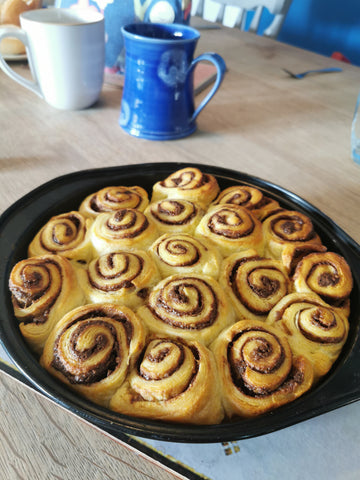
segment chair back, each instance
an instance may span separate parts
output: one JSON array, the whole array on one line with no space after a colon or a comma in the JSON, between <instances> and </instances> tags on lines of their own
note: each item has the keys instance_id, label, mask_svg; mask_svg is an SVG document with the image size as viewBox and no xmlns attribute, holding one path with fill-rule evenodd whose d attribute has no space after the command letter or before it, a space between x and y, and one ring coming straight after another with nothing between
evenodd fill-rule
<instances>
[{"instance_id":1,"label":"chair back","mask_svg":"<svg viewBox=\"0 0 360 480\"><path fill-rule=\"evenodd\" d=\"M237 27L242 30L246 30L247 20L247 15L248 11L254 11L248 30L249 32L258 33L260 22L265 7L274 17L270 25L264 30L263 35L269 37L276 38L282 26L291 4L292 0L192 0L192 9L191 14L194 16L200 16L209 21L221 23L232 28Z\"/></svg>"}]
</instances>

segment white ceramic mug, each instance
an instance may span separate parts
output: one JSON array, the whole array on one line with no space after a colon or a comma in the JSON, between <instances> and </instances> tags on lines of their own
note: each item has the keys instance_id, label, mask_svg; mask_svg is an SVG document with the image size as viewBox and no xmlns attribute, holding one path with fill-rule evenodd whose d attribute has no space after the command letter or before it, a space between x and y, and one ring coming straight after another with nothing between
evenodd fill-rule
<instances>
[{"instance_id":1,"label":"white ceramic mug","mask_svg":"<svg viewBox=\"0 0 360 480\"><path fill-rule=\"evenodd\" d=\"M14 32L13 28L1 27L0 32L0 39L7 37L15 37L22 41L26 47L30 67L33 77L33 82L14 72L0 53L0 66L5 73L20 84L29 89L47 101L53 107L66 110L74 110L86 108L94 104L99 97L102 88L105 62L105 47L104 18L102 14L88 9L81 10L50 8L29 11L21 14L20 19L21 28Z\"/></svg>"}]
</instances>

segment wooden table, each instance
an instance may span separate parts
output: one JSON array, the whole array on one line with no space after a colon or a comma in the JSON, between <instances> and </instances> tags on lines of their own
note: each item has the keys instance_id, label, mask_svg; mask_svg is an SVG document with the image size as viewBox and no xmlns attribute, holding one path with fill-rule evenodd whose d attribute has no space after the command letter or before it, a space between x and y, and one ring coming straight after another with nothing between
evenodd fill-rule
<instances>
[{"instance_id":1,"label":"wooden table","mask_svg":"<svg viewBox=\"0 0 360 480\"><path fill-rule=\"evenodd\" d=\"M0 180L1 184L0 211L4 210L20 197L44 182L57 176L82 169L151 162L192 162L227 167L255 175L291 190L319 208L360 243L359 203L360 199L360 165L354 164L350 154L350 131L353 112L360 85L360 72L359 68L264 38L223 27L216 30L202 30L197 52L216 51L227 61L228 72L220 90L198 118L198 131L190 137L178 141L154 142L133 138L122 131L118 124L121 90L116 86L105 84L99 103L89 110L70 112L57 111L0 72ZM0 464L6 479L69 479L92 478L170 479L179 477L154 462L147 461L134 450L125 447L3 373L0 377ZM298 71L341 65L343 72L308 77L302 80L294 80L284 73L282 68ZM18 73L27 74L27 64L12 64Z\"/></svg>"}]
</instances>

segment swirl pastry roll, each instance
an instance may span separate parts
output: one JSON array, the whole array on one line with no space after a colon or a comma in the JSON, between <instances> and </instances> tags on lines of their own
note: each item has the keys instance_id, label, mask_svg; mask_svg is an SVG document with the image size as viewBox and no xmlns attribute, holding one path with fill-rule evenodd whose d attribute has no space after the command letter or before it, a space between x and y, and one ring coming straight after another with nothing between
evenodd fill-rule
<instances>
[{"instance_id":1,"label":"swirl pastry roll","mask_svg":"<svg viewBox=\"0 0 360 480\"><path fill-rule=\"evenodd\" d=\"M316 380L327 373L339 355L348 335L349 326L347 318L341 313L332 308L320 299L316 294L310 293L293 293L283 298L273 309L265 322L283 330L287 337L292 350L297 355L305 355L312 363Z\"/></svg>"},{"instance_id":2,"label":"swirl pastry roll","mask_svg":"<svg viewBox=\"0 0 360 480\"><path fill-rule=\"evenodd\" d=\"M134 312L126 307L112 304L95 304L79 307L71 311L58 322L46 342L40 361L41 365L55 377L88 399L96 403L107 406L110 399L123 382L129 370L135 363L145 344L146 331Z\"/></svg>"},{"instance_id":3,"label":"swirl pastry roll","mask_svg":"<svg viewBox=\"0 0 360 480\"><path fill-rule=\"evenodd\" d=\"M106 302L126 305L130 308L135 309L139 307L147 296L150 288L155 285L160 281L160 275L154 261L148 253L140 250L133 251L121 251L103 255L91 261L87 269L83 269L79 271L79 276L82 287L89 303L99 303Z\"/></svg>"},{"instance_id":4,"label":"swirl pastry roll","mask_svg":"<svg viewBox=\"0 0 360 480\"><path fill-rule=\"evenodd\" d=\"M253 216L251 212L245 208L237 205L220 204L212 207L208 210L207 214L203 217L195 231L196 237L209 239L217 246L224 257L228 256L235 252L242 251L253 248L262 256L264 246L262 228L261 222L257 218Z\"/></svg>"},{"instance_id":5,"label":"swirl pastry roll","mask_svg":"<svg viewBox=\"0 0 360 480\"><path fill-rule=\"evenodd\" d=\"M218 278L222 258L216 247L207 242L203 242L187 234L164 234L151 246L150 250L163 277L178 274L202 274L209 275L215 278Z\"/></svg>"},{"instance_id":6,"label":"swirl pastry roll","mask_svg":"<svg viewBox=\"0 0 360 480\"><path fill-rule=\"evenodd\" d=\"M341 311L348 317L350 313L350 296L353 286L352 274L349 266L343 257L333 252L325 252L321 253L312 253L303 258L301 262L297 265L293 278L295 290L299 292L313 292L320 296L325 302Z\"/></svg>"},{"instance_id":7,"label":"swirl pastry roll","mask_svg":"<svg viewBox=\"0 0 360 480\"><path fill-rule=\"evenodd\" d=\"M151 202L154 203L160 200L168 198L177 199L182 199L197 203L205 208L215 199L219 192L219 186L216 178L212 175L201 172L198 168L187 167L171 174L165 179L154 184Z\"/></svg>"},{"instance_id":8,"label":"swirl pastry roll","mask_svg":"<svg viewBox=\"0 0 360 480\"><path fill-rule=\"evenodd\" d=\"M134 209L122 209L111 213L103 213L98 215L95 219L91 227L90 234L90 239L97 255L111 253L118 250L137 249L146 250L155 240L159 235L157 230L153 223L148 220L144 213Z\"/></svg>"},{"instance_id":9,"label":"swirl pastry roll","mask_svg":"<svg viewBox=\"0 0 360 480\"><path fill-rule=\"evenodd\" d=\"M172 199L167 199L152 203L145 209L145 215L151 219L161 233L185 233L192 234L198 224L204 213L204 211L201 207L190 201L182 199Z\"/></svg>"},{"instance_id":10,"label":"swirl pastry roll","mask_svg":"<svg viewBox=\"0 0 360 480\"><path fill-rule=\"evenodd\" d=\"M72 211L52 217L40 230L33 239L28 248L28 253L29 257L50 254L56 254L64 256L71 260L77 261L81 263L85 263L91 259L92 255L92 249L88 232L91 221L76 211Z\"/></svg>"},{"instance_id":11,"label":"swirl pastry roll","mask_svg":"<svg viewBox=\"0 0 360 480\"><path fill-rule=\"evenodd\" d=\"M306 244L304 245L297 245L299 246L289 245L285 246L282 252L281 260L284 265L289 273L290 276L292 277L295 271L297 264L306 256L311 253L320 252L322 253L327 251L327 249L324 245L310 244Z\"/></svg>"},{"instance_id":12,"label":"swirl pastry roll","mask_svg":"<svg viewBox=\"0 0 360 480\"><path fill-rule=\"evenodd\" d=\"M207 345L226 327L235 321L233 309L224 292L216 280L211 277L203 275L174 275L162 280L152 291L149 296L148 302L137 310L138 315L145 323L151 332L179 337L189 341L196 340Z\"/></svg>"},{"instance_id":13,"label":"swirl pastry roll","mask_svg":"<svg viewBox=\"0 0 360 480\"><path fill-rule=\"evenodd\" d=\"M309 389L313 383L313 370L310 361L303 356L293 356L292 352L286 337L281 331L260 321L241 320L221 333L210 347L214 354L219 369L224 408L228 417L238 416L251 417L264 413L296 399Z\"/></svg>"},{"instance_id":14,"label":"swirl pastry roll","mask_svg":"<svg viewBox=\"0 0 360 480\"><path fill-rule=\"evenodd\" d=\"M9 284L15 316L20 321L20 330L24 338L34 352L40 354L46 340L57 321L70 310L83 304L85 299L83 292L79 286L77 277L73 265L65 258L58 255L46 255L25 259L17 263L13 268L10 275Z\"/></svg>"},{"instance_id":15,"label":"swirl pastry roll","mask_svg":"<svg viewBox=\"0 0 360 480\"><path fill-rule=\"evenodd\" d=\"M142 187L136 186L127 187L125 186L108 186L86 197L80 205L79 210L85 217L94 218L100 213L111 212L125 208L133 208L143 212L149 203L148 194Z\"/></svg>"},{"instance_id":16,"label":"swirl pastry roll","mask_svg":"<svg viewBox=\"0 0 360 480\"><path fill-rule=\"evenodd\" d=\"M218 375L213 355L205 346L197 342L187 342L177 339L159 337L150 339L136 366L132 371L124 384L111 399L110 408L123 414L144 418L192 424L215 424L220 423L224 415L219 391Z\"/></svg>"},{"instance_id":17,"label":"swirl pastry roll","mask_svg":"<svg viewBox=\"0 0 360 480\"><path fill-rule=\"evenodd\" d=\"M315 231L312 222L309 217L300 212L285 210L268 217L263 223L263 229L265 241L265 255L281 261L283 251L286 246L291 245L295 247L307 245L321 245L321 239Z\"/></svg>"},{"instance_id":18,"label":"swirl pastry roll","mask_svg":"<svg viewBox=\"0 0 360 480\"><path fill-rule=\"evenodd\" d=\"M281 262L271 259L260 257L255 250L249 250L247 251L233 254L225 259L222 265L219 281L232 302L237 315L241 318L260 320L264 321L272 308L286 295L290 292L290 281L285 268Z\"/></svg>"},{"instance_id":19,"label":"swirl pastry roll","mask_svg":"<svg viewBox=\"0 0 360 480\"><path fill-rule=\"evenodd\" d=\"M229 204L238 205L248 209L259 219L262 220L273 212L280 210L280 206L277 201L263 195L263 194L259 189L246 185L236 185L227 188L221 192L217 198L213 203L214 205L223 204Z\"/></svg>"}]
</instances>

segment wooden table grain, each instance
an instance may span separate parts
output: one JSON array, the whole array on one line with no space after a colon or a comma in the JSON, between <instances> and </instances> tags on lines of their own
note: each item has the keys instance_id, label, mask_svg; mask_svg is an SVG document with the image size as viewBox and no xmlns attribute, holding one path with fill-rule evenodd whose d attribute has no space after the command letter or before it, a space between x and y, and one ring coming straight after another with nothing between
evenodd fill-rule
<instances>
[{"instance_id":1,"label":"wooden table grain","mask_svg":"<svg viewBox=\"0 0 360 480\"><path fill-rule=\"evenodd\" d=\"M0 72L0 209L1 213L19 198L41 184L57 176L84 169L150 162L192 162L230 168L260 177L292 191L316 206L332 219L356 241L360 242L359 204L360 198L360 166L352 161L350 151L350 132L354 108L360 85L360 69L356 67L248 33L223 27L216 30L202 30L197 52L216 51L226 59L228 71L220 90L198 118L198 131L190 137L176 141L154 142L131 137L119 127L118 121L122 90L118 86L105 83L99 103L88 110L69 112L55 110L34 94L20 86ZM181 477L94 428L5 374L0 374L0 464L4 479L117 479L121 478L166 480ZM283 72L283 68L299 71L340 65L343 72L311 76L295 81ZM27 63L11 64L19 74L29 75Z\"/></svg>"}]
</instances>

